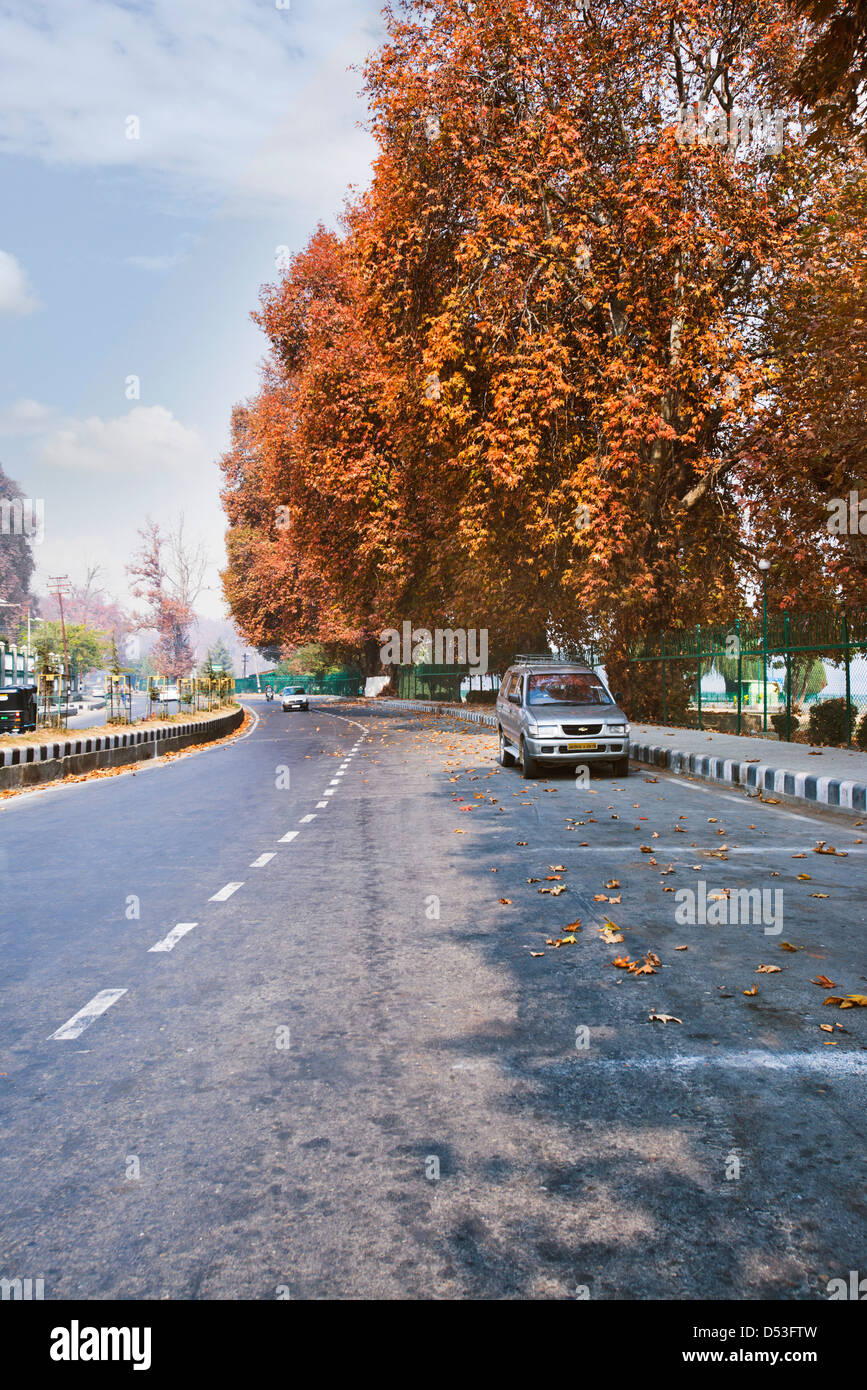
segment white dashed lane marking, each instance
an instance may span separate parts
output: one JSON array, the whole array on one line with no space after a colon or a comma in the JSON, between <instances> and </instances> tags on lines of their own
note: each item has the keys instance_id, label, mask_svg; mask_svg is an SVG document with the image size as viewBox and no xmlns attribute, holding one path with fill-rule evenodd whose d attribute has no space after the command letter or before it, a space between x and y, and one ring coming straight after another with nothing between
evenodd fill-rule
<instances>
[{"instance_id":1,"label":"white dashed lane marking","mask_svg":"<svg viewBox=\"0 0 867 1390\"><path fill-rule=\"evenodd\" d=\"M335 778L328 784L332 787L339 785L337 778Z\"/></svg>"},{"instance_id":2,"label":"white dashed lane marking","mask_svg":"<svg viewBox=\"0 0 867 1390\"><path fill-rule=\"evenodd\" d=\"M177 924L168 935L149 949L149 953L156 952L164 952L171 951L178 941L198 924L194 922Z\"/></svg>"},{"instance_id":3,"label":"white dashed lane marking","mask_svg":"<svg viewBox=\"0 0 867 1390\"><path fill-rule=\"evenodd\" d=\"M106 989L101 991L87 1004L51 1035L48 1040L74 1040L98 1017L126 993L127 989Z\"/></svg>"},{"instance_id":4,"label":"white dashed lane marking","mask_svg":"<svg viewBox=\"0 0 867 1390\"><path fill-rule=\"evenodd\" d=\"M323 792L324 797L333 796L334 793L334 789L329 787Z\"/></svg>"},{"instance_id":5,"label":"white dashed lane marking","mask_svg":"<svg viewBox=\"0 0 867 1390\"><path fill-rule=\"evenodd\" d=\"M315 813L309 813L301 818L299 823L304 824L311 822L312 820L316 818Z\"/></svg>"},{"instance_id":6,"label":"white dashed lane marking","mask_svg":"<svg viewBox=\"0 0 867 1390\"><path fill-rule=\"evenodd\" d=\"M295 839L299 833L296 829L288 832L280 839L280 843L287 843Z\"/></svg>"},{"instance_id":7,"label":"white dashed lane marking","mask_svg":"<svg viewBox=\"0 0 867 1390\"><path fill-rule=\"evenodd\" d=\"M230 882L211 897L209 901L221 902L226 900L234 894L244 884L241 882Z\"/></svg>"},{"instance_id":8,"label":"white dashed lane marking","mask_svg":"<svg viewBox=\"0 0 867 1390\"><path fill-rule=\"evenodd\" d=\"M330 804L326 801L321 801L316 803L317 809L325 808Z\"/></svg>"},{"instance_id":9,"label":"white dashed lane marking","mask_svg":"<svg viewBox=\"0 0 867 1390\"><path fill-rule=\"evenodd\" d=\"M260 854L258 858L251 863L249 867L263 867L275 857L274 852Z\"/></svg>"}]
</instances>

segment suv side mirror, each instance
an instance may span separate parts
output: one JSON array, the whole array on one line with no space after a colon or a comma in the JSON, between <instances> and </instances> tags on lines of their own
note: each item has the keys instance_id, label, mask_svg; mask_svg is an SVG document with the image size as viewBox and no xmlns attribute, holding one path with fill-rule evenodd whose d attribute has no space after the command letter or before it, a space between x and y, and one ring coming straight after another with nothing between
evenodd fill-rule
<instances>
[{"instance_id":1,"label":"suv side mirror","mask_svg":"<svg viewBox=\"0 0 867 1390\"><path fill-rule=\"evenodd\" d=\"M509 702L517 705L521 705L521 699L520 695L516 693L513 693L508 696Z\"/></svg>"},{"instance_id":2,"label":"suv side mirror","mask_svg":"<svg viewBox=\"0 0 867 1390\"><path fill-rule=\"evenodd\" d=\"M616 703L620 704L624 698L624 692L620 691L616 691L618 692L613 692L613 696Z\"/></svg>"}]
</instances>

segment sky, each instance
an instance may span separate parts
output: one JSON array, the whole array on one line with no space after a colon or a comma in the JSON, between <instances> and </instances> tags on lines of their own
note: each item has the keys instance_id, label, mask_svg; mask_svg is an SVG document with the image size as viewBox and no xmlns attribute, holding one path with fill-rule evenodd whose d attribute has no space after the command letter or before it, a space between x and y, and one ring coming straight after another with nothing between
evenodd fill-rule
<instances>
[{"instance_id":1,"label":"sky","mask_svg":"<svg viewBox=\"0 0 867 1390\"><path fill-rule=\"evenodd\" d=\"M167 530L183 512L187 531L204 541L213 560L197 608L210 619L227 616L217 574L225 559L218 459L227 446L231 407L254 391L266 340L249 318L263 285L278 279L277 261L302 247L319 222L336 226L349 188L367 186L375 147L367 132L360 66L382 40L381 0L158 0L148 4L109 0L0 0L0 443L1 466L44 511L43 537L34 547L37 591L57 573L79 583L88 565L101 564L105 587L131 606L125 569L147 516Z\"/></svg>"}]
</instances>

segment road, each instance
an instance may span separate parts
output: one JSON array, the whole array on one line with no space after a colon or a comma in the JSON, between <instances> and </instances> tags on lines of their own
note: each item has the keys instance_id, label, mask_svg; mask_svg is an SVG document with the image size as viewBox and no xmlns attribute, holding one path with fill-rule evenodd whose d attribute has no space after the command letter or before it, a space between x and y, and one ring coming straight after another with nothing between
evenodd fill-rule
<instances>
[{"instance_id":1,"label":"road","mask_svg":"<svg viewBox=\"0 0 867 1390\"><path fill-rule=\"evenodd\" d=\"M532 784L497 766L491 731L438 718L316 700L307 714L255 703L257 725L236 742L112 777L40 790L3 801L0 1062L1 1275L44 1279L46 1299L455 1299L825 1299L827 1281L864 1268L864 1183L867 1008L824 1006L824 998L863 991L865 828L636 768L619 782L599 772L583 790L565 772ZM680 888L749 888L783 892L764 925L691 925L675 920ZM657 971L639 976L611 963L622 954ZM574 945L546 946L579 918ZM625 941L602 939L607 913Z\"/></svg>"}]
</instances>

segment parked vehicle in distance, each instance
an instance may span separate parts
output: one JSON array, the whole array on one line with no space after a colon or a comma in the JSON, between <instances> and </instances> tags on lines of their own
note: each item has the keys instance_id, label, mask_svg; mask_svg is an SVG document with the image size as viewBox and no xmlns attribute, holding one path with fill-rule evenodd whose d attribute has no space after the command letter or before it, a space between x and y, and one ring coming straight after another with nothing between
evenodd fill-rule
<instances>
[{"instance_id":1,"label":"parked vehicle in distance","mask_svg":"<svg viewBox=\"0 0 867 1390\"><path fill-rule=\"evenodd\" d=\"M179 688L175 685L171 685L165 687L160 690L159 697L160 702L165 703L180 702L180 696Z\"/></svg>"},{"instance_id":2,"label":"parked vehicle in distance","mask_svg":"<svg viewBox=\"0 0 867 1390\"><path fill-rule=\"evenodd\" d=\"M629 722L617 703L621 695L612 696L599 676L587 666L540 657L519 657L505 673L496 703L500 763L507 768L520 761L524 778L540 776L543 765L611 763L617 777L629 775Z\"/></svg>"},{"instance_id":3,"label":"parked vehicle in distance","mask_svg":"<svg viewBox=\"0 0 867 1390\"><path fill-rule=\"evenodd\" d=\"M0 734L24 732L34 730L37 723L37 689L35 685L9 685L0 686Z\"/></svg>"},{"instance_id":4,"label":"parked vehicle in distance","mask_svg":"<svg viewBox=\"0 0 867 1390\"><path fill-rule=\"evenodd\" d=\"M284 712L293 709L309 710L309 704L305 688L300 686L287 686L281 692L281 704Z\"/></svg>"}]
</instances>

